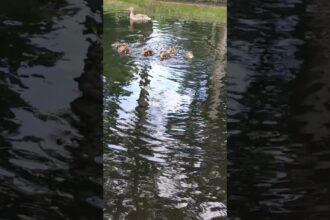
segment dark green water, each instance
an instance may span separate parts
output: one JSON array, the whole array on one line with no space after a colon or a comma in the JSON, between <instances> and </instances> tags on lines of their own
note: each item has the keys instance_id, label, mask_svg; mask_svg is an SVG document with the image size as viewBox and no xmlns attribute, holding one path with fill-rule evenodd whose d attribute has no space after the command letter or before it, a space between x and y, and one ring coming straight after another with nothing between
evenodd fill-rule
<instances>
[{"instance_id":1,"label":"dark green water","mask_svg":"<svg viewBox=\"0 0 330 220\"><path fill-rule=\"evenodd\" d=\"M104 14L105 35L104 48L105 53L104 60L104 187L104 210L106 219L213 219L226 215L226 114L224 80L226 64L226 27L215 24L175 20L153 21L148 24L130 24L127 12L114 11ZM119 56L111 45L117 41L128 43L131 53L125 57ZM178 51L171 60L160 61L158 52L172 46ZM145 46L155 51L156 55L147 58L141 53ZM183 56L187 50L193 50L195 57L190 63Z\"/></svg>"},{"instance_id":2,"label":"dark green water","mask_svg":"<svg viewBox=\"0 0 330 220\"><path fill-rule=\"evenodd\" d=\"M18 1L2 0L0 10L0 173L0 219L24 220L31 219L41 220L84 219L102 219L102 163L101 133L102 98L101 80L102 68L102 46L98 39L98 33L102 32L100 2L92 0L34 0ZM99 32L93 31L99 28Z\"/></svg>"},{"instance_id":3,"label":"dark green water","mask_svg":"<svg viewBox=\"0 0 330 220\"><path fill-rule=\"evenodd\" d=\"M228 14L228 71L226 89L227 93L228 165L228 216L244 220L291 220L295 219L322 220L330 219L330 151L330 121L329 38L329 2L314 0L259 0L241 1L229 1Z\"/></svg>"}]
</instances>

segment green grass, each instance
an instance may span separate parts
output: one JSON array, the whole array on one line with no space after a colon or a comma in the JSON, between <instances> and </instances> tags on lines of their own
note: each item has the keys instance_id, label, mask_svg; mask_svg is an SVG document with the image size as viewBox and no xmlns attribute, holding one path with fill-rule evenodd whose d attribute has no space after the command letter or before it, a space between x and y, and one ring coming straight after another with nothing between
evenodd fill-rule
<instances>
[{"instance_id":1,"label":"green grass","mask_svg":"<svg viewBox=\"0 0 330 220\"><path fill-rule=\"evenodd\" d=\"M215 6L192 4L179 3L165 2L161 2L158 0L104 0L104 12L106 13L111 10L124 10L131 6L135 7L138 13L145 13L158 20L162 20L170 18L175 19L179 19L191 21L208 22L215 22L221 24L225 24L227 20L227 11L226 7L222 6Z\"/></svg>"}]
</instances>

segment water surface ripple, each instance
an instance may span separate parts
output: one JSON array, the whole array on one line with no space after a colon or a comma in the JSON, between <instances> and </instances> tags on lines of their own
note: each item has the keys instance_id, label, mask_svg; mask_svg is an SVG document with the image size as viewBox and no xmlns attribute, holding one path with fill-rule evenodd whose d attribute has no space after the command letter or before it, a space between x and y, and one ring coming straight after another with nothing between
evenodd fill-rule
<instances>
[{"instance_id":1,"label":"water surface ripple","mask_svg":"<svg viewBox=\"0 0 330 220\"><path fill-rule=\"evenodd\" d=\"M330 135L329 124L329 104L330 96L329 92L328 55L328 13L329 5L323 1L283 0L253 0L251 1L231 1L229 6L228 53L228 76L226 85L228 102L228 171L230 175L228 179L228 215L249 219L330 219L329 186L329 139Z\"/></svg>"},{"instance_id":2,"label":"water surface ripple","mask_svg":"<svg viewBox=\"0 0 330 220\"><path fill-rule=\"evenodd\" d=\"M226 130L224 88L226 30L222 25L174 20L157 21L147 24L130 24L127 12L118 11L105 14L105 62L104 103L105 107L104 142L105 151L104 158L104 189L105 219L211 219L226 215L226 155L225 150ZM122 57L114 50L113 45L117 40L127 43L131 51L129 55ZM158 53L172 46L176 48L176 53L172 59L160 61ZM157 55L145 58L142 53L144 46L152 49ZM194 51L195 59L190 62L183 57L188 49Z\"/></svg>"},{"instance_id":3,"label":"water surface ripple","mask_svg":"<svg viewBox=\"0 0 330 220\"><path fill-rule=\"evenodd\" d=\"M101 57L97 58L91 52L98 48L96 33L89 31L97 26L100 21L100 10L92 6L91 1L66 0L50 1L37 1L33 0L19 1L12 1L6 0L1 2L0 13L0 120L0 219L99 219L102 215L102 170L102 151L100 147L96 155L97 148L91 148L91 140L83 131L84 124L89 119L83 120L77 109L83 108L79 101L84 99L85 94L80 83L87 82L80 77L87 74L91 69L87 64L92 59L101 61ZM100 72L96 72L99 78L101 83ZM97 53L102 54L101 50Z\"/></svg>"}]
</instances>

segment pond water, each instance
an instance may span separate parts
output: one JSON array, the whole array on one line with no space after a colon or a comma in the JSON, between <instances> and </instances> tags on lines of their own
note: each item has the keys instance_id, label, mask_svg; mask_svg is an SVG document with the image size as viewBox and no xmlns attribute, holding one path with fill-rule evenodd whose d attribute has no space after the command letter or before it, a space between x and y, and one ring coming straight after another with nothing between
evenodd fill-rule
<instances>
[{"instance_id":1,"label":"pond water","mask_svg":"<svg viewBox=\"0 0 330 220\"><path fill-rule=\"evenodd\" d=\"M104 16L105 33L104 76L104 213L105 219L213 219L226 216L226 111L224 81L226 62L226 27L222 25L173 19L155 20L146 24L130 23L127 11L108 11ZM117 41L125 42L131 51L127 56L120 56L112 45ZM159 52L175 46L176 52L172 59L160 61ZM145 47L152 49L156 54L150 57L144 57L142 52ZM191 49L196 57L191 61L184 59L184 53Z\"/></svg>"},{"instance_id":2,"label":"pond water","mask_svg":"<svg viewBox=\"0 0 330 220\"><path fill-rule=\"evenodd\" d=\"M330 98L329 61L329 12L329 1L277 0L251 0L249 1L230 1L228 27L228 73L226 86L228 105L228 174L228 216L235 216L244 219L275 219L330 219L329 187L330 183L329 173L330 163L329 149L330 143L330 113L329 102Z\"/></svg>"},{"instance_id":3,"label":"pond water","mask_svg":"<svg viewBox=\"0 0 330 220\"><path fill-rule=\"evenodd\" d=\"M91 69L87 62L91 59L99 60L101 65L102 49L95 32L89 31L98 27L101 21L101 10L94 6L93 1L69 0L47 1L30 0L24 1L14 1L4 0L0 8L0 151L0 219L102 219L102 150L97 143L90 134L94 132L96 122L92 123L94 128L90 129L89 115L81 110L99 103L102 110L102 99L94 102L94 98L85 99L86 90L82 84L89 86L90 79L86 84L86 75L90 76ZM99 78L100 86L102 82L101 71L94 65L91 71L96 74L95 79ZM90 52L96 50L101 55L97 58ZM97 110L92 112L101 118L102 112ZM102 93L100 88L99 98Z\"/></svg>"}]
</instances>

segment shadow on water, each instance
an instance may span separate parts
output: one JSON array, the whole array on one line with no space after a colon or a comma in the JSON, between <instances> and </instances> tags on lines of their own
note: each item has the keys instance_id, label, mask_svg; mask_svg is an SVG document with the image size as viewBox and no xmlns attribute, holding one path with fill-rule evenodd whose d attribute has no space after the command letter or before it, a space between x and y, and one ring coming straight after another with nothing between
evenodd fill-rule
<instances>
[{"instance_id":1,"label":"shadow on water","mask_svg":"<svg viewBox=\"0 0 330 220\"><path fill-rule=\"evenodd\" d=\"M255 1L231 1L229 8L228 51L229 51L227 84L228 104L228 171L229 175L228 180L228 215L249 219L330 219L329 186L329 139L330 135L329 126L329 78L325 56L329 39L328 36L316 34L328 32L328 14L314 1L293 0ZM326 9L324 1L320 1ZM314 17L318 17L318 21L314 21Z\"/></svg>"},{"instance_id":2,"label":"shadow on water","mask_svg":"<svg viewBox=\"0 0 330 220\"><path fill-rule=\"evenodd\" d=\"M0 207L2 207L0 218L7 219L99 219L102 215L101 197L102 193L102 162L96 161L97 157L101 159L102 151L98 145L98 155L93 155L97 150L89 148L82 143L92 143L83 131L83 124L89 119L83 119L77 110L81 105L75 103L86 96L86 89L82 89L83 85L82 75L89 73L88 63L93 57L95 61L101 61L101 57L91 53L98 40L95 32L89 34L88 29L96 29L100 20L100 9L96 11L88 7L92 3L72 0L42 1L35 0L19 1L6 1L2 2L0 10L0 90L1 94L0 115ZM99 109L93 112L101 117L102 100L99 100ZM96 81L100 91L98 97L102 96L100 82ZM97 103L94 98L90 98L89 105ZM95 69L98 73L100 79L101 69ZM84 164L88 164L89 169L84 168ZM75 82L75 78L80 79L79 83ZM96 53L103 54L101 49Z\"/></svg>"},{"instance_id":3,"label":"shadow on water","mask_svg":"<svg viewBox=\"0 0 330 220\"><path fill-rule=\"evenodd\" d=\"M226 152L225 147L226 133L224 81L226 61L226 28L215 24L181 21L177 20L153 21L147 24L130 24L127 12L113 11L104 15L105 37L104 125L104 199L105 219L190 219L209 219L226 216ZM112 45L117 41L122 41L128 44L131 53L126 56L119 56ZM173 46L178 50L172 59L160 61L159 52ZM183 58L186 50L194 51L195 59L190 62ZM144 57L142 52L145 47L152 49L156 54L150 57Z\"/></svg>"}]
</instances>

